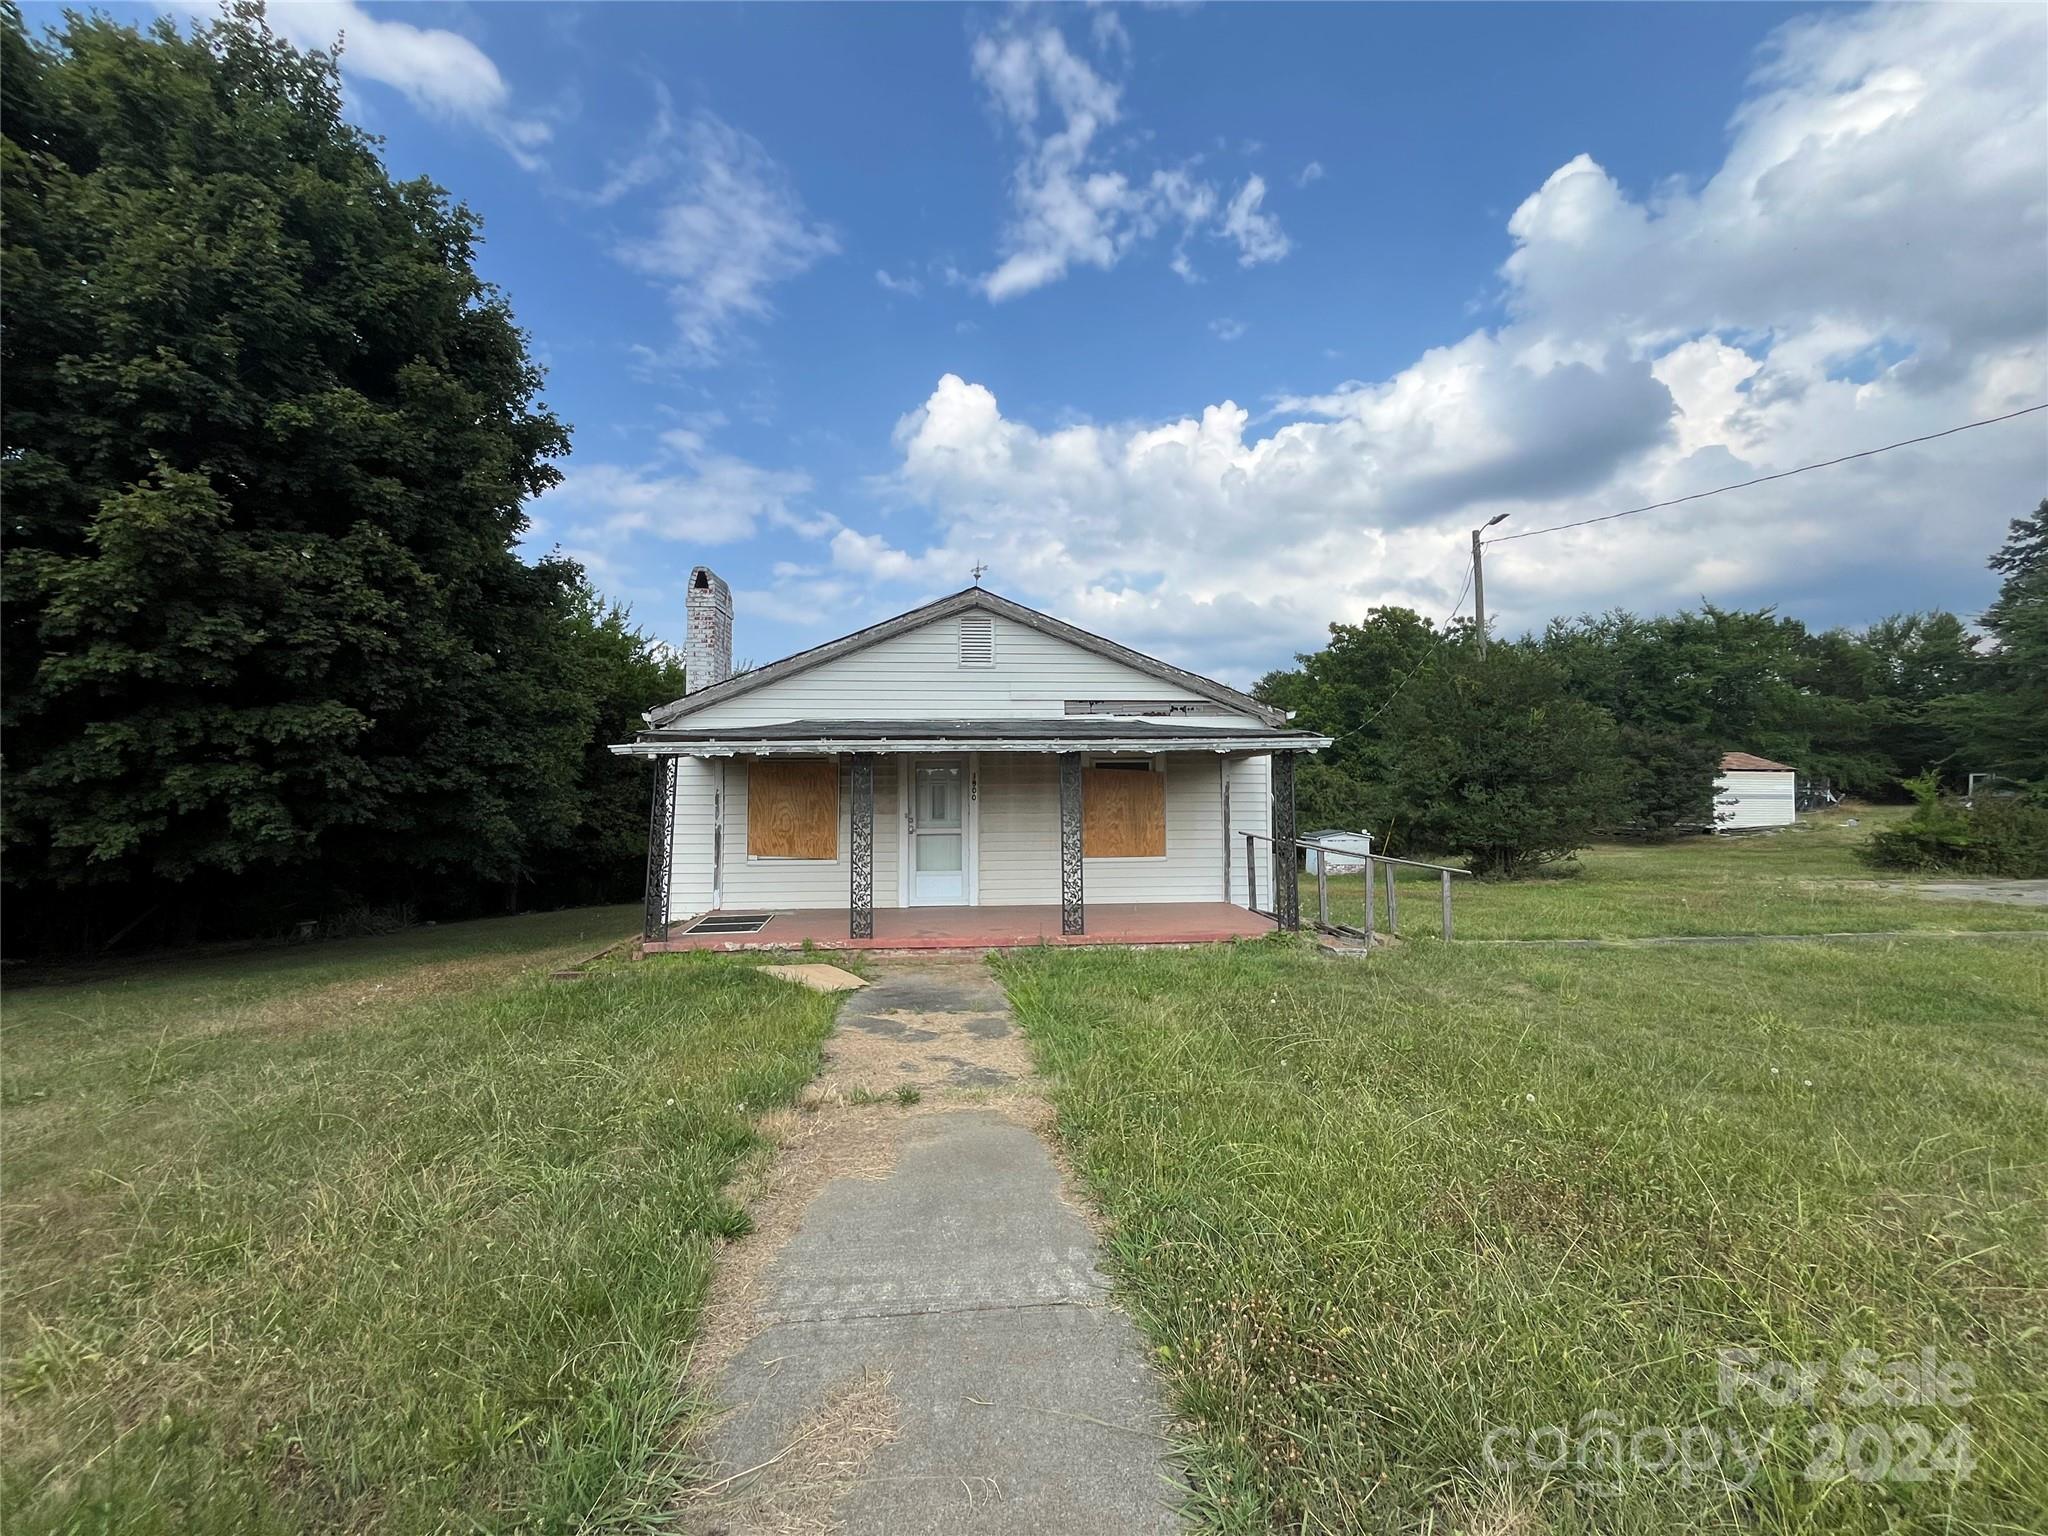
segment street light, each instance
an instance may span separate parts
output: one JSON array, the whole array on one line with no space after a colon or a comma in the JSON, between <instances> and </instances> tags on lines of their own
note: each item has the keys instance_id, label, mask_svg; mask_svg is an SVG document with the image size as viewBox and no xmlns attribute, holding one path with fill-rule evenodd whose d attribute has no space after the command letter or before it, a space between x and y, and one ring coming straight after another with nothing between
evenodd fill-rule
<instances>
[{"instance_id":1,"label":"street light","mask_svg":"<svg viewBox=\"0 0 2048 1536\"><path fill-rule=\"evenodd\" d=\"M1506 520L1510 514L1502 512L1471 533L1474 596L1479 656L1483 661L1487 647L1487 627L1485 613L1483 579L1482 535L1484 531Z\"/></svg>"}]
</instances>

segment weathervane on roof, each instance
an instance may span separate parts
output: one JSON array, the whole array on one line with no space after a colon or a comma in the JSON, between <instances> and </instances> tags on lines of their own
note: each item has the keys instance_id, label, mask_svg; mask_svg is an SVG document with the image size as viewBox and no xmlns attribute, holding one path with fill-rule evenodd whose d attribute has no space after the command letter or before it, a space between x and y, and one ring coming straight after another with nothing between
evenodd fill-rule
<instances>
[{"instance_id":1,"label":"weathervane on roof","mask_svg":"<svg viewBox=\"0 0 2048 1536\"><path fill-rule=\"evenodd\" d=\"M990 569L984 564L978 561L972 568L972 574L974 585L980 587L982 576Z\"/></svg>"}]
</instances>

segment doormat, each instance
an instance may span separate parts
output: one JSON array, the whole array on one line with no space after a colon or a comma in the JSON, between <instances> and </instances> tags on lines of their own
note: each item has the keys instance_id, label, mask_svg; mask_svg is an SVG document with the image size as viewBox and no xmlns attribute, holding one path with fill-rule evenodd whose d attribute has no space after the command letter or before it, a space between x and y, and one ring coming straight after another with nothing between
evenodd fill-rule
<instances>
[{"instance_id":1,"label":"doormat","mask_svg":"<svg viewBox=\"0 0 2048 1536\"><path fill-rule=\"evenodd\" d=\"M773 914L766 913L748 914L731 914L721 913L705 917L684 931L690 935L733 935L754 934L760 932L772 918Z\"/></svg>"}]
</instances>

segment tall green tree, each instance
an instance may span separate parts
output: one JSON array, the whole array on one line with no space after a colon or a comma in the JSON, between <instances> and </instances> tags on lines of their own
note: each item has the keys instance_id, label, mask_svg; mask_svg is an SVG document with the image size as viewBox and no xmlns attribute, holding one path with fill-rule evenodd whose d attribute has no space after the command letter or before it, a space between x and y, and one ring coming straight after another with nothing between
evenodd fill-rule
<instances>
[{"instance_id":1,"label":"tall green tree","mask_svg":"<svg viewBox=\"0 0 2048 1536\"><path fill-rule=\"evenodd\" d=\"M1446 647L1389 708L1388 791L1405 812L1409 834L1420 847L1465 857L1474 872L1511 877L1580 849L1626 814L1628 795L1616 728L1607 711L1573 696L1565 669L1532 645L1494 644L1482 659L1475 646Z\"/></svg>"},{"instance_id":2,"label":"tall green tree","mask_svg":"<svg viewBox=\"0 0 2048 1536\"><path fill-rule=\"evenodd\" d=\"M1967 771L1967 742L1946 707L1948 701L1964 696L1980 683L1985 668L1975 638L1963 620L1946 611L1886 616L1854 638L1866 672L1870 755L1881 763L1882 784L1854 784L1849 787L1868 794L1903 785L1905 780L1932 769L1959 788Z\"/></svg>"},{"instance_id":3,"label":"tall green tree","mask_svg":"<svg viewBox=\"0 0 2048 1536\"><path fill-rule=\"evenodd\" d=\"M2012 521L2007 539L1988 563L2002 578L1998 596L1982 617L1991 645L1982 670L1983 688L1952 703L1946 717L1967 743L1969 769L2000 774L2048 792L2048 498L2029 514Z\"/></svg>"},{"instance_id":4,"label":"tall green tree","mask_svg":"<svg viewBox=\"0 0 2048 1536\"><path fill-rule=\"evenodd\" d=\"M1296 785L1302 827L1369 828L1384 837L1398 809L1385 795L1387 727L1385 708L1401 687L1450 638L1428 619L1404 607L1371 609L1362 623L1329 625L1330 644L1318 651L1296 655L1296 668L1268 673L1252 690L1262 702L1294 712L1293 724L1339 738L1329 750L1302 766Z\"/></svg>"},{"instance_id":5,"label":"tall green tree","mask_svg":"<svg viewBox=\"0 0 2048 1536\"><path fill-rule=\"evenodd\" d=\"M644 879L651 775L646 760L612 754L610 744L630 740L644 725L643 714L686 693L681 656L635 625L626 606L607 601L587 582L579 585L569 626L578 689L594 710L594 723L582 747L575 794L576 816L560 842L542 855L531 875L536 886L556 905L637 899Z\"/></svg>"},{"instance_id":6,"label":"tall green tree","mask_svg":"<svg viewBox=\"0 0 2048 1536\"><path fill-rule=\"evenodd\" d=\"M427 180L393 183L367 138L342 120L335 58L285 45L246 2L186 34L165 20L144 32L79 14L35 39L11 7L0 19L0 187L4 187L5 397L0 426L4 502L6 878L40 890L101 890L107 910L126 910L153 890L194 920L227 903L264 908L509 880L575 824L581 752L595 721L563 636L577 573L568 562L518 560L524 501L552 485L568 433L537 399L542 380L504 298L475 273L478 220Z\"/></svg>"},{"instance_id":7,"label":"tall green tree","mask_svg":"<svg viewBox=\"0 0 2048 1536\"><path fill-rule=\"evenodd\" d=\"M1615 829L1655 839L1712 825L1714 781L1722 750L1696 681L1679 654L1680 640L1666 621L1642 619L1619 610L1600 616L1554 621L1535 645L1562 668L1572 695L1604 710L1615 721L1624 793Z\"/></svg>"}]
</instances>

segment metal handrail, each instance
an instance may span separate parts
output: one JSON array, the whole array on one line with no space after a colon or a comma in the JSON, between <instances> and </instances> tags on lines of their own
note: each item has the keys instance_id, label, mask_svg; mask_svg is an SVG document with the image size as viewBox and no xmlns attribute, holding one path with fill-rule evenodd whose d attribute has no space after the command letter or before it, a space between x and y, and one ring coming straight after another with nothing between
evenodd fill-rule
<instances>
[{"instance_id":1,"label":"metal handrail","mask_svg":"<svg viewBox=\"0 0 2048 1536\"><path fill-rule=\"evenodd\" d=\"M1387 933L1398 934L1398 901L1394 865L1436 872L1441 884L1442 937L1447 943L1453 939L1451 876L1475 877L1472 871L1423 861L1410 860L1297 838L1291 841L1296 849L1310 849L1362 862L1364 870L1364 926L1358 929L1330 921L1327 860L1317 861L1318 927L1326 931L1361 937L1371 944L1376 928L1374 863L1385 865ZM1246 843L1248 907L1269 917L1276 915L1258 908L1255 841L1265 841L1277 851L1279 840L1266 833L1243 832Z\"/></svg>"}]
</instances>

